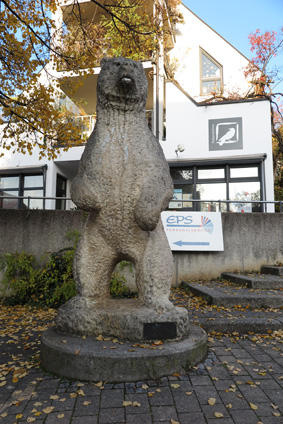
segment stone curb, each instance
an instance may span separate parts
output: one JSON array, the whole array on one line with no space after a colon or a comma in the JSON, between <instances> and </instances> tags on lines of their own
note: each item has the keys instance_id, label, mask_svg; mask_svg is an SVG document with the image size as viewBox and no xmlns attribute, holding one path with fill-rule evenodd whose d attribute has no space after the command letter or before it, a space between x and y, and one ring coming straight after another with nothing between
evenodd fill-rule
<instances>
[{"instance_id":1,"label":"stone curb","mask_svg":"<svg viewBox=\"0 0 283 424\"><path fill-rule=\"evenodd\" d=\"M223 293L219 290L210 288L206 286L195 283L183 283L191 292L197 296L201 296L211 304L220 306L229 307L240 305L244 307L249 306L253 308L281 308L283 305L283 296L275 294L274 295L268 294L263 295L258 293L244 295L240 294L236 291L231 294Z\"/></svg>"},{"instance_id":2,"label":"stone curb","mask_svg":"<svg viewBox=\"0 0 283 424\"><path fill-rule=\"evenodd\" d=\"M56 333L53 327L43 333L41 343L41 361L44 368L53 373L67 378L91 381L110 381L117 382L156 379L179 372L200 362L207 355L207 334L199 326L191 325L189 329L189 334L187 338L181 341L173 342L165 342L152 348L145 348L132 342L125 342L97 341L94 337L84 338L77 336L72 336Z\"/></svg>"}]
</instances>

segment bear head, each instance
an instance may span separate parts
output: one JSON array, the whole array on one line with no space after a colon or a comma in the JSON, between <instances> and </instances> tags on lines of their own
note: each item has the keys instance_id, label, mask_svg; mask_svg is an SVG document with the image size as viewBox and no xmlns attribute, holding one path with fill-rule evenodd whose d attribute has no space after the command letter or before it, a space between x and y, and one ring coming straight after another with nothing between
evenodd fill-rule
<instances>
[{"instance_id":1,"label":"bear head","mask_svg":"<svg viewBox=\"0 0 283 424\"><path fill-rule=\"evenodd\" d=\"M97 88L97 99L98 107L107 108L111 108L121 110L125 110L125 108L137 110L141 110L145 108L147 96L148 86L147 79L142 64L133 60L121 57L115 58L103 58L100 64L101 68L101 71L98 77Z\"/></svg>"}]
</instances>

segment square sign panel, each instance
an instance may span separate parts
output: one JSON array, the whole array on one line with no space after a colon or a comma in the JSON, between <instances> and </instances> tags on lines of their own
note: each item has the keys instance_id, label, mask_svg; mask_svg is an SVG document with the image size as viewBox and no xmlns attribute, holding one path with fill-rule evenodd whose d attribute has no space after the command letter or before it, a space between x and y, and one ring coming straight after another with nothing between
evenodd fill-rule
<instances>
[{"instance_id":1,"label":"square sign panel","mask_svg":"<svg viewBox=\"0 0 283 424\"><path fill-rule=\"evenodd\" d=\"M213 151L243 149L242 124L242 118L237 117L235 118L229 118L217 119L209 120L209 150Z\"/></svg>"},{"instance_id":2,"label":"square sign panel","mask_svg":"<svg viewBox=\"0 0 283 424\"><path fill-rule=\"evenodd\" d=\"M190 212L164 211L161 215L164 228L170 247L172 251L224 251L223 241L221 212Z\"/></svg>"}]
</instances>

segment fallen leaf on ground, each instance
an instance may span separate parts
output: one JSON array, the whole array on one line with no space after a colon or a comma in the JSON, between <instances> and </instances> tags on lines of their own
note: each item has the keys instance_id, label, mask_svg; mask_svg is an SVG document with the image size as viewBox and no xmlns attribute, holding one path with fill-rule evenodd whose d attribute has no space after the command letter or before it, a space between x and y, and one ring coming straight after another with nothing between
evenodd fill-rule
<instances>
[{"instance_id":1,"label":"fallen leaf on ground","mask_svg":"<svg viewBox=\"0 0 283 424\"><path fill-rule=\"evenodd\" d=\"M217 418L223 418L223 414L218 412L214 412L214 416Z\"/></svg>"},{"instance_id":2,"label":"fallen leaf on ground","mask_svg":"<svg viewBox=\"0 0 283 424\"><path fill-rule=\"evenodd\" d=\"M123 401L123 406L128 407L126 406L131 406L132 404L132 402L130 401Z\"/></svg>"},{"instance_id":3,"label":"fallen leaf on ground","mask_svg":"<svg viewBox=\"0 0 283 424\"><path fill-rule=\"evenodd\" d=\"M54 409L54 408L55 407L52 406L48 407L44 409L43 408L43 412L47 414L51 413Z\"/></svg>"},{"instance_id":4,"label":"fallen leaf on ground","mask_svg":"<svg viewBox=\"0 0 283 424\"><path fill-rule=\"evenodd\" d=\"M139 402L135 401L134 401L132 405L135 407L140 407L141 405Z\"/></svg>"},{"instance_id":5,"label":"fallen leaf on ground","mask_svg":"<svg viewBox=\"0 0 283 424\"><path fill-rule=\"evenodd\" d=\"M181 386L178 384L171 384L171 387L175 389L179 388Z\"/></svg>"},{"instance_id":6,"label":"fallen leaf on ground","mask_svg":"<svg viewBox=\"0 0 283 424\"><path fill-rule=\"evenodd\" d=\"M258 406L250 402L249 404L251 408L251 409L256 410L258 409Z\"/></svg>"},{"instance_id":7,"label":"fallen leaf on ground","mask_svg":"<svg viewBox=\"0 0 283 424\"><path fill-rule=\"evenodd\" d=\"M209 398L208 400L208 404L212 406L214 406L216 402L216 399L214 398Z\"/></svg>"}]
</instances>

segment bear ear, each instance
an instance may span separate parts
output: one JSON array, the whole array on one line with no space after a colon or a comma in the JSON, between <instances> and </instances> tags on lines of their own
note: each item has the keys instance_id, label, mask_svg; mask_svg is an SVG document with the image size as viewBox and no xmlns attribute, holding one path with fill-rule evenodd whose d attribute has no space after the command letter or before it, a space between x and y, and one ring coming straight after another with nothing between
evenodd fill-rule
<instances>
[{"instance_id":1,"label":"bear ear","mask_svg":"<svg viewBox=\"0 0 283 424\"><path fill-rule=\"evenodd\" d=\"M101 70L102 68L106 63L107 62L111 59L108 57L103 57L100 62L100 64Z\"/></svg>"}]
</instances>

